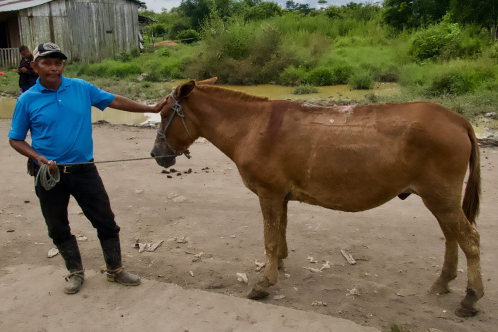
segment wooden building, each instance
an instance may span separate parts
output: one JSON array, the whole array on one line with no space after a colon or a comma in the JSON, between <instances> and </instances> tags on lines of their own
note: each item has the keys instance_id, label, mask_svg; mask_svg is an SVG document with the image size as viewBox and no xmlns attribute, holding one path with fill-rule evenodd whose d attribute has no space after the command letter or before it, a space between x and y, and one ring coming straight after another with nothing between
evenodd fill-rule
<instances>
[{"instance_id":1,"label":"wooden building","mask_svg":"<svg viewBox=\"0 0 498 332\"><path fill-rule=\"evenodd\" d=\"M12 62L17 66L19 59L18 47L25 44L32 51L35 46L44 42L53 42L59 45L68 58L68 62L98 62L106 58L110 58L123 52L129 52L135 48L139 48L139 32L138 9L142 3L138 0L0 0L0 67Z\"/></svg>"}]
</instances>

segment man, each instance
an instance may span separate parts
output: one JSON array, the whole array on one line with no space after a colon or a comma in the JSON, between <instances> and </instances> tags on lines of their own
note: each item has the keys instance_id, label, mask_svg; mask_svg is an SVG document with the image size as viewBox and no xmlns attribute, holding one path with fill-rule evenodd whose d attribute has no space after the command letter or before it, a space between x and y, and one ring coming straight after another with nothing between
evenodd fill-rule
<instances>
[{"instance_id":1,"label":"man","mask_svg":"<svg viewBox=\"0 0 498 332\"><path fill-rule=\"evenodd\" d=\"M128 285L140 285L140 278L122 270L119 234L120 228L115 222L109 199L95 165L89 164L61 167L56 163L77 163L93 161L93 149L91 115L91 105L103 110L109 107L131 112L159 112L164 105L165 100L153 107L143 105L126 98L108 93L81 79L70 79L62 76L67 58L54 43L45 43L37 46L33 52L34 60L30 65L40 77L33 87L19 97L12 120L12 126L8 136L11 146L21 154L28 157L36 163L34 170L35 175L43 164L48 164L52 173L58 167L60 174L60 181L52 188L47 190L39 183L35 185L35 191L40 201L41 209L48 228L48 234L59 250L70 273L66 279L68 283L64 290L68 295L80 291L84 278L84 272L77 241L71 233L67 213L67 207L71 195L75 198L85 215L96 229L102 247L108 280ZM31 133L32 145L30 146L25 140L28 129Z\"/></svg>"},{"instance_id":2,"label":"man","mask_svg":"<svg viewBox=\"0 0 498 332\"><path fill-rule=\"evenodd\" d=\"M19 85L23 93L36 83L37 77L38 79L38 74L32 69L30 64L33 60L33 56L30 52L28 46L23 45L18 49L22 57L20 64L17 71L20 75L19 80Z\"/></svg>"}]
</instances>

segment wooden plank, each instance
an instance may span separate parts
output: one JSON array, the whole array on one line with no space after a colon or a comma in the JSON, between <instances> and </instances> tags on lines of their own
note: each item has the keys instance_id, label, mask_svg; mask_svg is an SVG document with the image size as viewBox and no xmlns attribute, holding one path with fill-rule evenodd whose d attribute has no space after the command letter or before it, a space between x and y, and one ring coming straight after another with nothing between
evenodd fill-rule
<instances>
[{"instance_id":1,"label":"wooden plank","mask_svg":"<svg viewBox=\"0 0 498 332\"><path fill-rule=\"evenodd\" d=\"M341 252L342 254L346 259L350 265L355 265L356 263L356 262L351 255L346 252L345 250L341 249Z\"/></svg>"}]
</instances>

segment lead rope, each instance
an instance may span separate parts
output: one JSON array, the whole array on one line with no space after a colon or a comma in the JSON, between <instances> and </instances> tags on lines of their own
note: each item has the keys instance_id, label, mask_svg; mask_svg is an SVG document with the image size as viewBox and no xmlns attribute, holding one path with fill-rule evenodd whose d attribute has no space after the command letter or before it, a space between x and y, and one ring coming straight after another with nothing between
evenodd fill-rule
<instances>
[{"instance_id":1,"label":"lead rope","mask_svg":"<svg viewBox=\"0 0 498 332\"><path fill-rule=\"evenodd\" d=\"M48 164L42 164L34 181L36 186L39 181L44 188L44 189L48 191L56 185L60 180L60 173L58 168L54 171L54 175L50 172ZM165 156L151 157L128 159L115 160L101 161L96 161L76 163L65 163L57 164L57 166L72 166L89 164L104 163L122 162L127 161L131 161L162 158L169 157L176 157L176 155L167 155Z\"/></svg>"}]
</instances>

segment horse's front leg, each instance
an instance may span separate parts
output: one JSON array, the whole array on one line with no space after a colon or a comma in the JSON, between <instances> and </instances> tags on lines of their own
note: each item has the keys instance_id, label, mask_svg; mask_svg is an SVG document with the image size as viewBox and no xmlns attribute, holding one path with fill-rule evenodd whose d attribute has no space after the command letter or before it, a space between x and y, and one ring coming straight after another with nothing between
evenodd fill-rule
<instances>
[{"instance_id":1,"label":"horse's front leg","mask_svg":"<svg viewBox=\"0 0 498 332\"><path fill-rule=\"evenodd\" d=\"M278 279L279 248L281 233L281 218L284 205L283 198L276 195L263 195L258 192L263 217L264 219L264 238L266 253L266 264L263 277L260 281L253 285L252 289L248 295L248 298L255 299L259 299L267 297L269 295L268 288L276 284Z\"/></svg>"}]
</instances>

